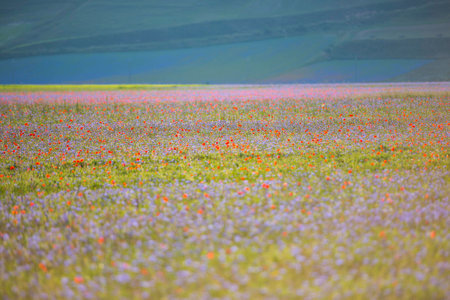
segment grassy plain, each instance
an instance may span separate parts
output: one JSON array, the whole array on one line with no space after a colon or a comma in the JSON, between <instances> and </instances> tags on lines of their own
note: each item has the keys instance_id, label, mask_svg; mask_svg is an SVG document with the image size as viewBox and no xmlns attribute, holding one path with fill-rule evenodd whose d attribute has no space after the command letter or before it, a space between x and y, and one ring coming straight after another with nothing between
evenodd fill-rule
<instances>
[{"instance_id":1,"label":"grassy plain","mask_svg":"<svg viewBox=\"0 0 450 300\"><path fill-rule=\"evenodd\" d=\"M42 89L35 87L15 93L2 91L0 95L0 254L0 292L10 298L174 298L193 299L208 298L401 299L444 299L450 294L448 282L449 174L448 106L450 98L448 84L403 86L395 85L351 85L230 87L133 90L107 90L93 86L85 91Z\"/></svg>"}]
</instances>

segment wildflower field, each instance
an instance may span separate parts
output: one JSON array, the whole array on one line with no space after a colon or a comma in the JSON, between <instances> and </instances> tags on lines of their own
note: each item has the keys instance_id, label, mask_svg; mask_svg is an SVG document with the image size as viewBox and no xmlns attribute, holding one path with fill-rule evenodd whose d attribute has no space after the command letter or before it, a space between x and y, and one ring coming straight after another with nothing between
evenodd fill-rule
<instances>
[{"instance_id":1,"label":"wildflower field","mask_svg":"<svg viewBox=\"0 0 450 300\"><path fill-rule=\"evenodd\" d=\"M375 85L194 86L135 90L96 89L69 91L33 90L0 91L0 296L5 299L100 299L446 299L450 298L449 194L449 125L450 83L437 84Z\"/></svg>"}]
</instances>

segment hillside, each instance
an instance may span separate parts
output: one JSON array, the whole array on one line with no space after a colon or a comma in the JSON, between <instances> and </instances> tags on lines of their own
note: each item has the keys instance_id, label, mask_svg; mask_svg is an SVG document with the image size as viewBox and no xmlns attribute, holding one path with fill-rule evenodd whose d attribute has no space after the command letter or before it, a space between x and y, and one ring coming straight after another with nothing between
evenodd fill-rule
<instances>
[{"instance_id":1,"label":"hillside","mask_svg":"<svg viewBox=\"0 0 450 300\"><path fill-rule=\"evenodd\" d=\"M270 49L259 49L261 60L251 57L255 62L266 66L255 67L249 66L248 70L255 73L246 75L244 79L235 79L240 70L230 69L227 62L209 64L207 60L190 55L195 62L184 63L186 78L171 75L171 69L149 66L144 70L133 71L128 66L125 77L129 80L131 76L143 81L152 80L190 82L189 70L203 69L204 73L193 73L196 80L203 82L243 82L276 81L283 77L296 82L308 80L308 73L300 78L291 75L319 66L357 60L391 60L394 69L397 59L411 60L411 66L422 67L421 75L429 69L439 73L431 77L443 80L449 80L447 72L450 55L450 1L393 0L389 1L365 0L342 1L339 5L333 0L297 1L255 0L243 2L233 1L172 1L165 3L161 1L70 1L64 2L28 0L3 4L0 10L0 58L4 68L14 68L13 64L33 56L70 55L79 54L81 61L95 53L133 53L151 52L150 57L169 50L167 56L178 61L181 57L170 57L177 48L179 55L186 56L192 48L212 56L218 56L224 48L237 49L237 55L228 58L240 62L243 58L240 49L243 44L253 49L259 45L277 48L283 47L285 39L302 39L302 46L309 44L314 53L281 57L274 51L273 58L269 55ZM81 81L92 80L97 81L124 80L124 75L114 71L108 75L80 77ZM206 75L223 68L228 69L221 78L207 78ZM157 69L166 74L164 79L149 75ZM423 64L441 62L441 68L424 68ZM0 76L2 83L13 79L10 71L9 79ZM298 52L304 52L304 48L292 48ZM20 78L20 67L14 70ZM406 68L407 72L414 72L414 68ZM78 81L69 76L66 81ZM404 72L393 77L407 76ZM334 81L331 77L320 80ZM276 62L285 67L275 67ZM430 77L428 73L419 78ZM330 42L317 42L324 39ZM342 76L347 79L354 76Z\"/></svg>"}]
</instances>

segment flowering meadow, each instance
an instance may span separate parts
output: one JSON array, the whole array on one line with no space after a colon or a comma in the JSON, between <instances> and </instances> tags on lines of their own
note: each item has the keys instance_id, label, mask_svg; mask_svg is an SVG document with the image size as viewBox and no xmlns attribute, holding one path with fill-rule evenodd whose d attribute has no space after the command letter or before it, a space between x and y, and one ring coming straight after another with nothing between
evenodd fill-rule
<instances>
[{"instance_id":1,"label":"flowering meadow","mask_svg":"<svg viewBox=\"0 0 450 300\"><path fill-rule=\"evenodd\" d=\"M0 97L0 293L3 299L268 299L449 299L450 295L449 193L449 125L450 83L439 84L218 86L181 87L142 90L2 91Z\"/></svg>"}]
</instances>

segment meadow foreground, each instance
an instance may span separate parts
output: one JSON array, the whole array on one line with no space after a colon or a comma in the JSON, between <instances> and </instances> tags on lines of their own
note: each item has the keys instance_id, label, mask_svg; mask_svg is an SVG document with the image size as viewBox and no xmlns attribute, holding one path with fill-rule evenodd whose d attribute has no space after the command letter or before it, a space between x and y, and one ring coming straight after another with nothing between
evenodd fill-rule
<instances>
[{"instance_id":1,"label":"meadow foreground","mask_svg":"<svg viewBox=\"0 0 450 300\"><path fill-rule=\"evenodd\" d=\"M32 91L0 92L0 294L4 299L57 298L182 299L442 299L450 297L449 226L449 84L414 84L406 85L318 85L189 87L164 90Z\"/></svg>"}]
</instances>

